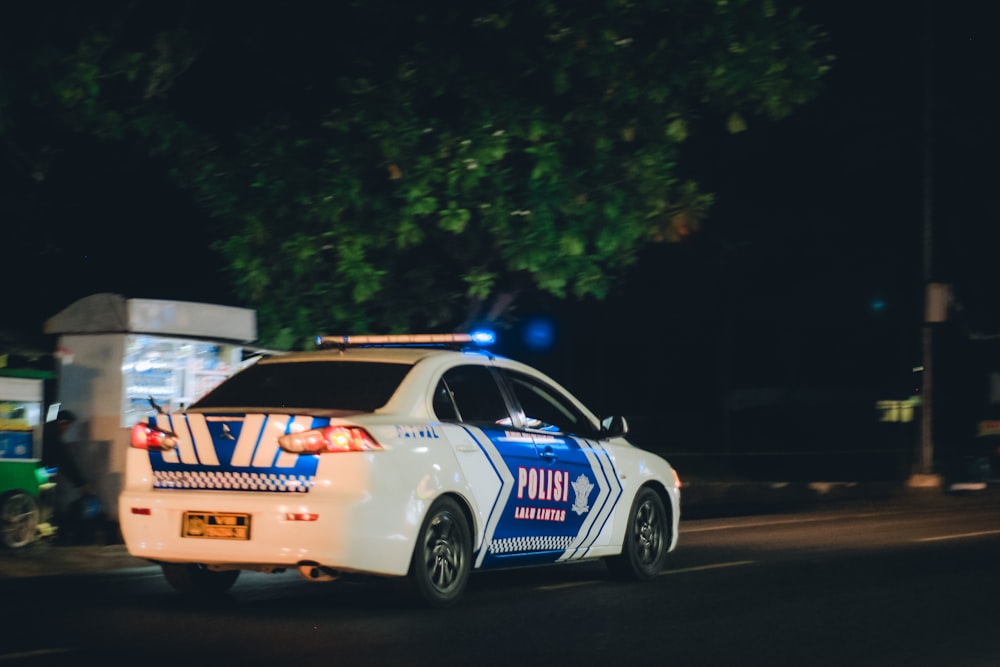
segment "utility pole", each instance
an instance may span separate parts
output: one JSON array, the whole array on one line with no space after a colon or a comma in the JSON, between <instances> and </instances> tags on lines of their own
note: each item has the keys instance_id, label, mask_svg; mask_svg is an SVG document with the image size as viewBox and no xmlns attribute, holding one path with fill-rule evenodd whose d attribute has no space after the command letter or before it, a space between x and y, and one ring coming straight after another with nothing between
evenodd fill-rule
<instances>
[{"instance_id":1,"label":"utility pole","mask_svg":"<svg viewBox=\"0 0 1000 667\"><path fill-rule=\"evenodd\" d=\"M923 165L923 265L924 309L922 325L922 373L920 446L914 473L910 481L911 486L938 486L941 480L933 474L934 447L933 436L933 322L940 321L940 304L937 297L942 296L940 286L933 284L933 125L932 101L933 97L933 24L931 14L931 0L924 0L922 135Z\"/></svg>"}]
</instances>

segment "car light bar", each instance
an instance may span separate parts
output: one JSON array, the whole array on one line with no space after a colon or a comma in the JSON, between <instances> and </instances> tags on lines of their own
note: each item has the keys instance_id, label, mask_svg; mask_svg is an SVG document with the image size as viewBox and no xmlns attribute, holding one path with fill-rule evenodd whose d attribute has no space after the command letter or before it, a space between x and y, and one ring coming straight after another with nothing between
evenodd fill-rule
<instances>
[{"instance_id":1,"label":"car light bar","mask_svg":"<svg viewBox=\"0 0 1000 667\"><path fill-rule=\"evenodd\" d=\"M316 342L319 347L338 347L377 346L433 345L466 344L488 345L494 343L496 339L495 333L487 330L479 330L469 333L409 334L367 335L339 335L317 336Z\"/></svg>"}]
</instances>

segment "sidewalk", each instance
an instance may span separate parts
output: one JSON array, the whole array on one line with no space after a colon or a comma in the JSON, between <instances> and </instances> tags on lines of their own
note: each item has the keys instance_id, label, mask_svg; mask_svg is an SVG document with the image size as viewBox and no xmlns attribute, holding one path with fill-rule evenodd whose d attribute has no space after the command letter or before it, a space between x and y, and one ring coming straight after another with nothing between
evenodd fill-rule
<instances>
[{"instance_id":1,"label":"sidewalk","mask_svg":"<svg viewBox=\"0 0 1000 667\"><path fill-rule=\"evenodd\" d=\"M811 482L721 481L690 479L684 481L681 492L682 500L682 517L691 518L772 511L779 511L792 508L850 500L885 500L903 497L917 492L939 494L944 492L939 488L917 491L907 487L903 482Z\"/></svg>"},{"instance_id":2,"label":"sidewalk","mask_svg":"<svg viewBox=\"0 0 1000 667\"><path fill-rule=\"evenodd\" d=\"M48 539L43 539L20 549L10 550L0 550L0 580L7 579L89 573L152 566L149 562L129 555L124 544L98 545L74 545L66 546L54 544Z\"/></svg>"}]
</instances>

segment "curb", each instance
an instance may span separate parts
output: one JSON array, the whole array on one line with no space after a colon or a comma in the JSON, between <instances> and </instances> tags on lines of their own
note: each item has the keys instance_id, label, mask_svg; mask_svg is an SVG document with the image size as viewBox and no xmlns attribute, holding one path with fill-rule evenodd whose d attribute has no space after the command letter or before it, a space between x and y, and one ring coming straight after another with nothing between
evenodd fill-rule
<instances>
[{"instance_id":1,"label":"curb","mask_svg":"<svg viewBox=\"0 0 1000 667\"><path fill-rule=\"evenodd\" d=\"M20 549L0 552L0 581L30 577L46 577L62 575L102 572L132 568L153 566L150 562L130 556L124 544L96 545L57 545L43 539Z\"/></svg>"}]
</instances>

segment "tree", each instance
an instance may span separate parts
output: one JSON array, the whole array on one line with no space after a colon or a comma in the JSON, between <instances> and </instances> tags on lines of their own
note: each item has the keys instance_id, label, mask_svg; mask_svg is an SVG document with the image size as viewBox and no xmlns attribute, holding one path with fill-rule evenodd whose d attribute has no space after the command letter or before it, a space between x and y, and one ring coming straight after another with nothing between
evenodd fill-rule
<instances>
[{"instance_id":1,"label":"tree","mask_svg":"<svg viewBox=\"0 0 1000 667\"><path fill-rule=\"evenodd\" d=\"M816 95L828 62L819 30L775 0L656 0L443 2L428 8L402 0L358 0L326 13L292 4L277 14L221 3L109 5L103 17L76 7L57 19L43 8L34 18L61 27L29 46L28 70L3 69L7 89L35 92L25 109L14 95L0 94L0 134L37 168L44 146L22 143L31 109L49 108L44 125L132 146L158 161L210 216L234 286L247 305L257 308L262 341L280 347L300 347L318 331L447 329L504 318L520 294L537 291L561 298L604 297L646 243L677 241L696 230L713 200L682 172L684 142L705 123L724 124L735 133L755 119L780 119Z\"/></svg>"}]
</instances>

